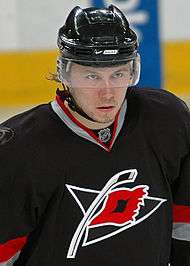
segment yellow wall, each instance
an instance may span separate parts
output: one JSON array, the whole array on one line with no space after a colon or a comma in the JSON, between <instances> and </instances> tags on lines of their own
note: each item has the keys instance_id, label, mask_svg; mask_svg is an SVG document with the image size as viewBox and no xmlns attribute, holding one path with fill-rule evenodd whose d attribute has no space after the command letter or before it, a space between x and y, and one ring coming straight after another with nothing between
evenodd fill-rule
<instances>
[{"instance_id":1,"label":"yellow wall","mask_svg":"<svg viewBox=\"0 0 190 266\"><path fill-rule=\"evenodd\" d=\"M0 53L0 60L0 106L16 106L21 105L25 106L29 104L36 104L49 101L54 97L57 84L46 79L49 72L55 72L55 68L57 53L56 51L39 51L37 52L24 52ZM164 79L165 77L164 87L179 95L183 95L190 94L190 43L176 42L178 43L167 43L163 45L164 71Z\"/></svg>"},{"instance_id":2,"label":"yellow wall","mask_svg":"<svg viewBox=\"0 0 190 266\"><path fill-rule=\"evenodd\" d=\"M24 52L0 53L0 74L1 78L0 89L0 106L19 105L23 105L40 103L42 102L51 100L53 96L54 97L57 84L46 79L48 78L49 72L55 72L56 57L57 55L56 51L40 51L36 52Z\"/></svg>"},{"instance_id":3,"label":"yellow wall","mask_svg":"<svg viewBox=\"0 0 190 266\"><path fill-rule=\"evenodd\" d=\"M164 87L169 90L179 95L183 95L190 94L190 42L177 42L175 43L166 43L163 47L163 54L164 62L163 60L164 68L164 76L165 82Z\"/></svg>"}]
</instances>

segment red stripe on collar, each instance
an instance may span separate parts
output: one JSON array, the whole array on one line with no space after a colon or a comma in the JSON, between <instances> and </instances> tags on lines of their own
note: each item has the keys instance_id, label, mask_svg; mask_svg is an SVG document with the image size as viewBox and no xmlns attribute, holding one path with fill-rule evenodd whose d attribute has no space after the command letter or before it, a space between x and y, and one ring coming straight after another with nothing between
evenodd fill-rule
<instances>
[{"instance_id":1,"label":"red stripe on collar","mask_svg":"<svg viewBox=\"0 0 190 266\"><path fill-rule=\"evenodd\" d=\"M111 139L109 147L108 147L95 135L93 131L84 125L78 120L76 119L65 105L64 102L59 95L56 95L56 100L58 104L64 112L75 124L81 128L100 144L102 146L106 149L106 151L110 152L112 147L116 132L118 124L118 119L120 112L120 110L117 114L115 118L114 125L113 133L112 135L112 139Z\"/></svg>"}]
</instances>

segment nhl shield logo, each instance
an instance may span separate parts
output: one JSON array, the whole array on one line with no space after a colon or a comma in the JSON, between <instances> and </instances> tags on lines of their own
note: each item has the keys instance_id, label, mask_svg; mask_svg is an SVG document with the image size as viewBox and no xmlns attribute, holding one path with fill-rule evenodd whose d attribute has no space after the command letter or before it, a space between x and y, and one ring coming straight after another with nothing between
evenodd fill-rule
<instances>
[{"instance_id":1,"label":"nhl shield logo","mask_svg":"<svg viewBox=\"0 0 190 266\"><path fill-rule=\"evenodd\" d=\"M161 198L153 197L149 195L150 186L146 185L137 185L132 188L128 188L128 184L134 182L137 176L137 170L135 169L121 171L110 178L100 192L92 189L81 188L76 186L66 185L67 188L78 205L84 215L77 228L74 234L69 247L67 258L75 258L76 256L79 245L84 247L104 240L122 232L142 222L152 215L166 200ZM89 207L82 203L81 192L93 194L93 199Z\"/></svg>"},{"instance_id":2,"label":"nhl shield logo","mask_svg":"<svg viewBox=\"0 0 190 266\"><path fill-rule=\"evenodd\" d=\"M110 129L108 128L104 129L103 129L98 132L99 139L104 143L108 142L110 140L111 136Z\"/></svg>"}]
</instances>

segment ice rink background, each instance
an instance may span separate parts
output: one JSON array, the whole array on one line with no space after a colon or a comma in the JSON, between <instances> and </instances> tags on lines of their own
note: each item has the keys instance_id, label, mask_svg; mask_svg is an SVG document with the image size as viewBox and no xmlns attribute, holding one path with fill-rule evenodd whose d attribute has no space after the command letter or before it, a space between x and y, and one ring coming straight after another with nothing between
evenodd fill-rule
<instances>
[{"instance_id":1,"label":"ice rink background","mask_svg":"<svg viewBox=\"0 0 190 266\"><path fill-rule=\"evenodd\" d=\"M57 54L56 45L56 37L58 28L63 24L71 8L77 5L84 7L91 5L92 1L88 0L47 0L29 1L21 0L17 1L13 0L0 1L0 82L0 122L17 113L20 112L40 103L50 101L54 96L57 84L51 82L46 79L49 72L54 72ZM186 0L159 0L159 19L163 69L163 87L173 92L190 104L190 24L190 15L189 17L190 2ZM121 8L125 5L132 6L138 5L142 0L105 0L106 4L114 4ZM131 23L135 16L135 11L132 18Z\"/></svg>"}]
</instances>

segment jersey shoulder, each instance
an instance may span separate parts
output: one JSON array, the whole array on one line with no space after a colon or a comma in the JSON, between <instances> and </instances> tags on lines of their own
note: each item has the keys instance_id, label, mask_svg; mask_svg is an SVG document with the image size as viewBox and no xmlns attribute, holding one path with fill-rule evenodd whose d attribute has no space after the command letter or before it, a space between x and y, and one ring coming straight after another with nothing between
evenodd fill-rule
<instances>
[{"instance_id":1,"label":"jersey shoulder","mask_svg":"<svg viewBox=\"0 0 190 266\"><path fill-rule=\"evenodd\" d=\"M147 113L145 114L149 114L149 116L154 118L155 116L163 118L163 114L165 118L178 120L190 120L190 114L189 109L185 102L177 96L170 92L163 89L141 88L135 88L131 90L131 93L137 97L138 101L141 111Z\"/></svg>"},{"instance_id":2,"label":"jersey shoulder","mask_svg":"<svg viewBox=\"0 0 190 266\"><path fill-rule=\"evenodd\" d=\"M186 151L190 149L190 112L185 102L175 95L165 90L159 90L146 88L142 89L132 89L131 92L132 98L136 98L136 105L134 108L138 109L139 117L139 121L143 124L143 129L147 136L151 137L152 142L156 139L163 144L164 143L163 147L171 146L167 150L171 150L178 145L179 149Z\"/></svg>"},{"instance_id":3,"label":"jersey shoulder","mask_svg":"<svg viewBox=\"0 0 190 266\"><path fill-rule=\"evenodd\" d=\"M31 139L35 139L35 136L39 134L40 132L45 130L47 128L50 121L51 116L50 115L51 111L50 106L49 104L43 104L35 107L22 113L16 115L12 117L0 124L0 144L1 150L5 149L9 149L9 145L11 149L21 147L25 145L23 144L27 142L25 141Z\"/></svg>"}]
</instances>

